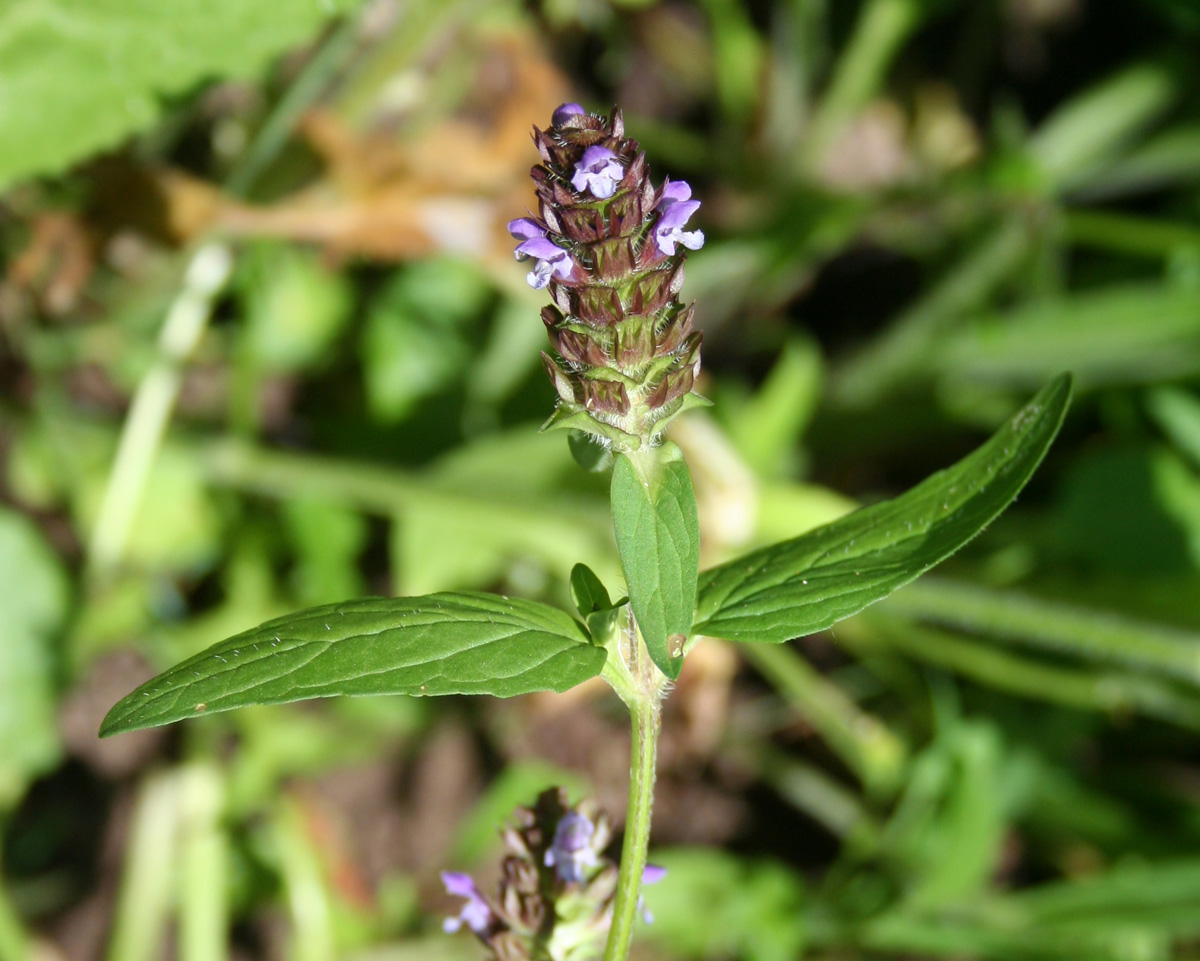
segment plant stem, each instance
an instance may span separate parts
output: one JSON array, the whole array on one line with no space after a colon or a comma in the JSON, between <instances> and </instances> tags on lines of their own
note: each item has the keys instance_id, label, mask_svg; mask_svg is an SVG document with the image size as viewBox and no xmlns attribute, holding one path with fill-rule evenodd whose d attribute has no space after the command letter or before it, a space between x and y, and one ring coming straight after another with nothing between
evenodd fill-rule
<instances>
[{"instance_id":1,"label":"plant stem","mask_svg":"<svg viewBox=\"0 0 1200 961\"><path fill-rule=\"evenodd\" d=\"M197 346L209 320L214 300L226 283L232 268L232 255L225 245L212 242L199 248L189 263L181 292L170 307L158 340L159 357L139 384L123 426L113 466L107 482L98 518L90 536L88 562L92 573L105 573L122 560L145 488L160 447L182 383L182 368Z\"/></svg>"},{"instance_id":2,"label":"plant stem","mask_svg":"<svg viewBox=\"0 0 1200 961\"><path fill-rule=\"evenodd\" d=\"M8 896L3 877L0 875L0 961L30 961L32 954L31 946L19 915Z\"/></svg>"},{"instance_id":3,"label":"plant stem","mask_svg":"<svg viewBox=\"0 0 1200 961\"><path fill-rule=\"evenodd\" d=\"M632 739L630 783L625 831L612 921L604 953L604 961L623 961L627 957L640 896L643 872L646 864L656 772L656 757L661 715L659 692L643 692L630 706Z\"/></svg>"}]
</instances>

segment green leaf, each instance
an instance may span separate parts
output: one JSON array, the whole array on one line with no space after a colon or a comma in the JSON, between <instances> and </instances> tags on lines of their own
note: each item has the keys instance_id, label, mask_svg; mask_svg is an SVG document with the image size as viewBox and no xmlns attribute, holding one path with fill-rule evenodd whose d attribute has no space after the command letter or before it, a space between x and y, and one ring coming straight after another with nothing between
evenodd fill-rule
<instances>
[{"instance_id":1,"label":"green leaf","mask_svg":"<svg viewBox=\"0 0 1200 961\"><path fill-rule=\"evenodd\" d=\"M610 608L612 604L609 594L597 575L586 564L578 563L572 569L570 577L570 589L573 602L580 614L585 618L592 613Z\"/></svg>"},{"instance_id":2,"label":"green leaf","mask_svg":"<svg viewBox=\"0 0 1200 961\"><path fill-rule=\"evenodd\" d=\"M581 625L562 611L537 602L489 594L464 592L435 594L413 598L370 598L315 608L275 619L220 643L146 683L116 705L102 724L101 736L165 724L202 713L336 695L406 694L415 696L466 693L506 697L543 690L564 691L600 673L606 653L592 646Z\"/></svg>"},{"instance_id":3,"label":"green leaf","mask_svg":"<svg viewBox=\"0 0 1200 961\"><path fill-rule=\"evenodd\" d=\"M668 949L669 956L689 959L742 958L748 961L790 961L803 955L807 937L806 899L802 878L787 866L767 859L744 859L723 851L695 848L679 848L652 852L652 861L668 871L663 881L646 889L643 898L655 921L644 929L644 936Z\"/></svg>"},{"instance_id":4,"label":"green leaf","mask_svg":"<svg viewBox=\"0 0 1200 961\"><path fill-rule=\"evenodd\" d=\"M591 473L600 473L607 470L611 466L613 459L611 450L597 442L592 435L584 431L572 428L568 433L568 445L571 453L577 464L585 471Z\"/></svg>"},{"instance_id":5,"label":"green leaf","mask_svg":"<svg viewBox=\"0 0 1200 961\"><path fill-rule=\"evenodd\" d=\"M617 457L611 488L612 511L617 544L626 579L631 605L652 660L671 678L677 677L682 661L683 645L691 631L695 604L699 554L699 534L696 502L688 469L677 446L669 445L650 451Z\"/></svg>"},{"instance_id":6,"label":"green leaf","mask_svg":"<svg viewBox=\"0 0 1200 961\"><path fill-rule=\"evenodd\" d=\"M50 642L66 614L68 602L67 581L59 561L30 520L0 506L0 584L4 585L3 621L0 630L0 745L0 814L21 797L30 780L51 768L58 758L59 751Z\"/></svg>"},{"instance_id":7,"label":"green leaf","mask_svg":"<svg viewBox=\"0 0 1200 961\"><path fill-rule=\"evenodd\" d=\"M101 0L18 0L4 4L0 16L0 62L4 65L0 82L0 186L33 174L52 174L98 150L113 147L130 134L153 124L162 113L162 98L183 93L205 80L255 75L270 58L311 37L329 16L354 6L353 0Z\"/></svg>"},{"instance_id":8,"label":"green leaf","mask_svg":"<svg viewBox=\"0 0 1200 961\"><path fill-rule=\"evenodd\" d=\"M703 573L700 582L695 632L738 641L779 642L823 630L883 598L952 554L986 527L1008 505L1032 475L1061 425L1070 396L1071 376L1063 374L1048 385L987 442L957 464L934 475L899 498L867 507L793 540L770 546Z\"/></svg>"}]
</instances>

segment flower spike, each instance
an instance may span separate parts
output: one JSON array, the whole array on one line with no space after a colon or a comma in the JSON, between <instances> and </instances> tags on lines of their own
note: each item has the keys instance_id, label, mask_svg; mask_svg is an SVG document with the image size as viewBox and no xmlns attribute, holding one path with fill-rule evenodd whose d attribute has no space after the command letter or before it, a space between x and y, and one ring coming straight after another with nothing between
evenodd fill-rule
<instances>
[{"instance_id":1,"label":"flower spike","mask_svg":"<svg viewBox=\"0 0 1200 961\"><path fill-rule=\"evenodd\" d=\"M531 173L539 200L537 216L510 221L509 230L520 242L516 256L536 261L526 280L537 289L546 288L557 308L542 314L556 356L544 355L548 372L559 396L558 409L546 426L581 428L607 447L627 451L656 445L667 423L687 406L703 402L693 394L700 361L700 333L692 329L692 309L678 302L685 255L705 243L703 231L686 228L700 206L686 181L668 181L656 189L637 141L625 137L619 110L610 119L589 113L579 104L567 103L555 110L549 130L534 129L534 141L542 161Z\"/></svg>"}]
</instances>

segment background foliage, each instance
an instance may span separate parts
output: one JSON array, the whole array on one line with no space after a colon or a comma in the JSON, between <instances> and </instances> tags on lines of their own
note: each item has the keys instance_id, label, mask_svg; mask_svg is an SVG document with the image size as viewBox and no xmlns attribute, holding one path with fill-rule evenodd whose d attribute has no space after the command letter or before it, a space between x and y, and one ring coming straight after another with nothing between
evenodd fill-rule
<instances>
[{"instance_id":1,"label":"background foliage","mask_svg":"<svg viewBox=\"0 0 1200 961\"><path fill-rule=\"evenodd\" d=\"M597 794L620 821L627 755L622 717L601 686L512 700L364 698L246 710L99 742L94 735L107 707L158 670L272 616L363 595L482 589L566 604L573 564L588 563L614 597L622 593L603 477L581 473L561 436L536 434L552 398L537 361L544 334L503 225L531 205L529 128L565 99L623 106L656 171L692 182L709 242L688 264L713 408L679 419L671 437L686 451L700 504L702 568L904 489L966 453L1055 372L1074 370L1078 392L1064 431L1019 503L949 563L836 629L782 646L704 642L689 655L666 715L653 856L671 875L646 895L657 921L639 934L639 955L690 958L1188 959L1200 952L1200 792L1194 745L1200 719L1200 107L1196 70L1200 17L1186 0L862 0L582 0L329 3L17 0L0 11L0 872L0 959L474 958L475 945L440 934L438 869L486 864L505 813L551 782Z\"/></svg>"}]
</instances>

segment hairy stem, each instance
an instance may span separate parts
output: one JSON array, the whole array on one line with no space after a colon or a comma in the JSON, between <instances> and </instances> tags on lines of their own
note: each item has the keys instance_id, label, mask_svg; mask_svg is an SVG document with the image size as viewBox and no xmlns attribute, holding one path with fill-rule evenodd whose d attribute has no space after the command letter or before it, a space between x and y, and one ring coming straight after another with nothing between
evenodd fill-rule
<instances>
[{"instance_id":1,"label":"hairy stem","mask_svg":"<svg viewBox=\"0 0 1200 961\"><path fill-rule=\"evenodd\" d=\"M660 721L660 705L657 693L643 698L631 706L631 771L626 824L612 922L604 954L604 961L623 961L627 957L642 886L642 876L646 865L656 771L656 758Z\"/></svg>"},{"instance_id":2,"label":"hairy stem","mask_svg":"<svg viewBox=\"0 0 1200 961\"><path fill-rule=\"evenodd\" d=\"M616 673L621 675L622 683L613 687L629 707L631 718L631 765L626 823L611 925L603 957L605 961L623 961L627 957L639 903L650 833L663 688L666 680L650 658L631 612L627 630L623 631L620 645L613 659Z\"/></svg>"}]
</instances>

